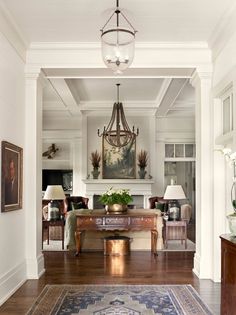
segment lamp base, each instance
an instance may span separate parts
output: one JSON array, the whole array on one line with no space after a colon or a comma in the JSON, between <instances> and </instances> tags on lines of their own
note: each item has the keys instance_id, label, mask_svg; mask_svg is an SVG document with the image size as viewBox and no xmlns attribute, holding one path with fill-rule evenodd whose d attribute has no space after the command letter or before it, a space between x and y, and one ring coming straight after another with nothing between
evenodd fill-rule
<instances>
[{"instance_id":1,"label":"lamp base","mask_svg":"<svg viewBox=\"0 0 236 315\"><path fill-rule=\"evenodd\" d=\"M181 220L180 210L180 206L178 201L176 200L169 202L168 207L168 211L169 221L177 221Z\"/></svg>"},{"instance_id":2,"label":"lamp base","mask_svg":"<svg viewBox=\"0 0 236 315\"><path fill-rule=\"evenodd\" d=\"M55 220L59 220L60 218L60 210L59 212L58 202L54 201L50 201L52 202L49 202L48 207L48 221Z\"/></svg>"}]
</instances>

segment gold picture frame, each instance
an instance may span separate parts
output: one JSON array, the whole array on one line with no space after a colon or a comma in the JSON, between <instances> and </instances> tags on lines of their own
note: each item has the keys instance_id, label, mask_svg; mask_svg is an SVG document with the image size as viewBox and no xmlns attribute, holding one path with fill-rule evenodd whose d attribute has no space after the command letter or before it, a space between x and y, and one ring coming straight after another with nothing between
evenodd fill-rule
<instances>
[{"instance_id":1,"label":"gold picture frame","mask_svg":"<svg viewBox=\"0 0 236 315\"><path fill-rule=\"evenodd\" d=\"M6 141L2 141L2 164L1 187L1 212L6 212L21 209L22 207L22 199L23 183L22 179L23 161L23 149L13 144Z\"/></svg>"}]
</instances>

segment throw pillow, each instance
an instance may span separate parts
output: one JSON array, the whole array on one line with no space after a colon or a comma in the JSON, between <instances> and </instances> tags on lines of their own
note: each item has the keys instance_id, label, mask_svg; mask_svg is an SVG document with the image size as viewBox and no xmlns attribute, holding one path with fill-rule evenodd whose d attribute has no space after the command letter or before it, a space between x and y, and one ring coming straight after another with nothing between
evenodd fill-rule
<instances>
[{"instance_id":1,"label":"throw pillow","mask_svg":"<svg viewBox=\"0 0 236 315\"><path fill-rule=\"evenodd\" d=\"M161 210L159 211L164 212L164 208L165 204L160 202L155 202L155 208Z\"/></svg>"},{"instance_id":2,"label":"throw pillow","mask_svg":"<svg viewBox=\"0 0 236 315\"><path fill-rule=\"evenodd\" d=\"M84 209L84 205L83 202L71 202L72 208L72 210Z\"/></svg>"}]
</instances>

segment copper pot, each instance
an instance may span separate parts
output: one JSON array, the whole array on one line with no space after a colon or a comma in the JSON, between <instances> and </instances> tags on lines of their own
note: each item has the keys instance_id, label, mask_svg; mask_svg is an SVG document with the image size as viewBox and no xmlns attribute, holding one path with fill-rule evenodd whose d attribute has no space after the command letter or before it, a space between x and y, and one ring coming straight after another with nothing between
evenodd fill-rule
<instances>
[{"instance_id":1,"label":"copper pot","mask_svg":"<svg viewBox=\"0 0 236 315\"><path fill-rule=\"evenodd\" d=\"M128 255L130 252L130 238L125 236L112 236L108 237L105 237L104 240L104 255Z\"/></svg>"}]
</instances>

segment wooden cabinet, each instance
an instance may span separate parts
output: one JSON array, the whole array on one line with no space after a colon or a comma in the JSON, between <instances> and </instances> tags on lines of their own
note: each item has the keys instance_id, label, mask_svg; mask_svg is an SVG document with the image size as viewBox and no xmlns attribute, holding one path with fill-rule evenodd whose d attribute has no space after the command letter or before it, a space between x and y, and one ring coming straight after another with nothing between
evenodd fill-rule
<instances>
[{"instance_id":1,"label":"wooden cabinet","mask_svg":"<svg viewBox=\"0 0 236 315\"><path fill-rule=\"evenodd\" d=\"M236 237L232 237L230 234L220 236L221 240L221 315L236 315Z\"/></svg>"}]
</instances>

